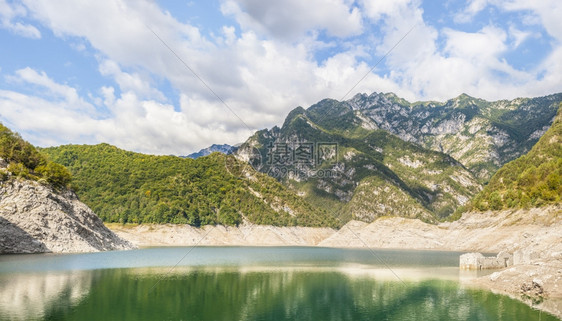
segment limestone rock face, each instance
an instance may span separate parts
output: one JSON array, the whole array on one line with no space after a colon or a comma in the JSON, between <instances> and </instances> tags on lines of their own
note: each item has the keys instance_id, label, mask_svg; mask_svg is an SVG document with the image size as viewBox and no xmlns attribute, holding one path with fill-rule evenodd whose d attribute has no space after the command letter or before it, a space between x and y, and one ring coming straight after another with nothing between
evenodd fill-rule
<instances>
[{"instance_id":1,"label":"limestone rock face","mask_svg":"<svg viewBox=\"0 0 562 321\"><path fill-rule=\"evenodd\" d=\"M109 250L121 250L134 248L130 243L121 239L104 226L102 222L91 209L81 202L73 192L67 190L59 192L48 186L32 181L16 179L11 179L0 184L0 253L30 253L53 252L89 252Z\"/></svg>"}]
</instances>

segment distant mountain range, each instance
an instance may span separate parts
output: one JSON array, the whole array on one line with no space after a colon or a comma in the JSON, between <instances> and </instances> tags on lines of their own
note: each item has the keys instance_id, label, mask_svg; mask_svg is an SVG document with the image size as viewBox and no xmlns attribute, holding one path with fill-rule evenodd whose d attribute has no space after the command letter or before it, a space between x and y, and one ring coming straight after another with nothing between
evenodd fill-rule
<instances>
[{"instance_id":1,"label":"distant mountain range","mask_svg":"<svg viewBox=\"0 0 562 321\"><path fill-rule=\"evenodd\" d=\"M238 148L238 147L226 144L218 145L220 144L214 144L209 147L202 149L198 152L192 153L186 156L180 156L183 158L189 158L196 159L200 157L207 156L214 152L217 152L229 155L235 152Z\"/></svg>"}]
</instances>

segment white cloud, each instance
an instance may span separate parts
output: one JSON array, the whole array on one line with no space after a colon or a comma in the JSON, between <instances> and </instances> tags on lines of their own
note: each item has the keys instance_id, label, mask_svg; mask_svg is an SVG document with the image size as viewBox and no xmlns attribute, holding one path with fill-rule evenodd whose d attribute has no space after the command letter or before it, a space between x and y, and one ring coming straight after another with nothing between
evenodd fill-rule
<instances>
[{"instance_id":1,"label":"white cloud","mask_svg":"<svg viewBox=\"0 0 562 321\"><path fill-rule=\"evenodd\" d=\"M488 0L470 0L468 4L462 11L455 14L454 18L455 22L460 23L466 23L471 22L476 14L477 14L487 7L492 1Z\"/></svg>"},{"instance_id":2,"label":"white cloud","mask_svg":"<svg viewBox=\"0 0 562 321\"><path fill-rule=\"evenodd\" d=\"M47 76L45 72L38 72L35 70L28 67L26 68L17 70L13 76L6 76L7 80L12 82L21 83L25 86L34 85L38 86L37 95L52 99L53 101L62 102L69 109L77 110L83 112L93 115L96 114L95 108L78 95L76 89L69 86L56 83L55 81Z\"/></svg>"},{"instance_id":3,"label":"white cloud","mask_svg":"<svg viewBox=\"0 0 562 321\"><path fill-rule=\"evenodd\" d=\"M562 81L562 25L559 18L562 17L562 2L555 0L529 1L515 0L505 0L501 2L502 9L513 11L531 11L533 16L536 16L538 20L548 33L551 36L556 40L550 44L553 48L546 58L535 69L530 81L524 85L524 92L530 95L541 95L550 92L560 92Z\"/></svg>"},{"instance_id":4,"label":"white cloud","mask_svg":"<svg viewBox=\"0 0 562 321\"><path fill-rule=\"evenodd\" d=\"M386 66L391 70L388 75L388 80L398 85L397 94L413 101L422 99L443 100L456 96L464 92L485 99L496 99L513 98L522 94L521 87L533 80L535 75L514 69L502 57L510 48L506 31L493 25L487 26L476 32L465 32L447 28L438 30L423 21L423 12L419 1L412 0L383 5L369 11L372 19L379 19L382 23L384 36L376 51L380 57L396 45L386 60ZM438 40L442 40L443 46L436 45ZM413 30L402 40L409 31L413 24Z\"/></svg>"},{"instance_id":5,"label":"white cloud","mask_svg":"<svg viewBox=\"0 0 562 321\"><path fill-rule=\"evenodd\" d=\"M109 60L103 60L99 66L99 70L102 75L114 77L122 92L131 91L143 98L153 98L161 101L166 100L165 96L158 90L152 86L148 77L144 77L137 73L131 73L123 72L116 62Z\"/></svg>"},{"instance_id":6,"label":"white cloud","mask_svg":"<svg viewBox=\"0 0 562 321\"><path fill-rule=\"evenodd\" d=\"M457 57L464 58L477 63L485 63L491 58L497 57L507 49L507 47L505 43L507 36L504 30L492 26L488 26L475 33L472 33L457 31L450 29L445 29L444 33L447 38L447 43L445 47L445 53Z\"/></svg>"},{"instance_id":7,"label":"white cloud","mask_svg":"<svg viewBox=\"0 0 562 321\"><path fill-rule=\"evenodd\" d=\"M142 100L130 91L116 98L113 87L103 87L100 92L105 106L110 112L109 117L99 117L90 113L92 106L76 95L76 89L55 82L45 74L27 68L18 72L14 77L27 84L36 85L45 93L44 97L36 95L28 95L6 90L0 90L0 115L4 121L25 133L26 138L41 146L45 146L72 143L92 143L107 142L126 149L157 154L188 153L200 144L207 145L219 141L228 141L231 133L223 132L216 133L214 128L194 123L185 110L176 111L172 105L160 103L153 100ZM250 130L234 134L249 136ZM56 97L54 100L45 97Z\"/></svg>"},{"instance_id":8,"label":"white cloud","mask_svg":"<svg viewBox=\"0 0 562 321\"><path fill-rule=\"evenodd\" d=\"M99 68L102 74L114 77L122 90L130 90L140 97L159 97L149 91L152 83L135 73L123 73L122 70L143 68L149 74L169 80L173 87L191 102L188 117L210 126L206 121L207 108L213 111L215 120L222 118L224 122L212 122L216 130L216 141L230 132L247 132L246 125L258 129L275 125L293 108L299 105L306 106L332 94L335 88L341 92L349 86L349 79L338 74L328 74L317 71L321 68L313 58L311 49L302 43L293 44L261 37L252 30L242 32L238 38L231 27L223 28L223 39L216 44L203 37L195 27L177 22L173 17L164 13L151 2L92 2L78 4L73 1L51 1L25 0L34 15L61 37L76 36L85 39L104 56ZM346 17L356 17L357 8L351 9L341 1L335 7L324 4L314 14L319 15L327 11L327 16L322 21L319 16L309 28L334 28L342 32L355 32L360 26L341 29L336 20L345 22ZM239 121L155 36L144 23L150 26L182 60L217 93L244 122ZM229 142L235 143L245 140L245 136L229 135ZM355 54L351 54L349 69L355 69ZM344 9L345 15L336 17ZM99 17L104 17L104 23L100 23ZM318 84L331 84L327 88ZM313 42L309 37L302 41ZM296 1L292 6L300 6Z\"/></svg>"},{"instance_id":9,"label":"white cloud","mask_svg":"<svg viewBox=\"0 0 562 321\"><path fill-rule=\"evenodd\" d=\"M396 17L402 12L409 7L419 5L419 1L406 0L386 1L380 1L362 0L362 5L365 9L366 12L366 16L374 20L381 20L384 16L389 17Z\"/></svg>"},{"instance_id":10,"label":"white cloud","mask_svg":"<svg viewBox=\"0 0 562 321\"><path fill-rule=\"evenodd\" d=\"M533 36L533 33L528 31L523 31L512 25L509 28L509 35L512 40L512 47L515 48L519 47L520 45L526 41L529 37Z\"/></svg>"},{"instance_id":11,"label":"white cloud","mask_svg":"<svg viewBox=\"0 0 562 321\"><path fill-rule=\"evenodd\" d=\"M251 30L272 35L279 38L292 41L297 40L312 30L324 30L332 36L341 37L356 35L362 32L361 12L358 7L352 7L352 2L343 0L310 0L306 1L296 0L274 1L250 0L227 0L221 5L221 9L224 14L233 15L244 30Z\"/></svg>"},{"instance_id":12,"label":"white cloud","mask_svg":"<svg viewBox=\"0 0 562 321\"><path fill-rule=\"evenodd\" d=\"M25 37L32 38L36 39L41 38L41 34L39 30L35 27L29 24L26 24L18 21L16 22L13 21L19 18L27 16L27 10L22 6L18 4L10 4L5 0L0 0L0 27L9 30L14 33Z\"/></svg>"},{"instance_id":13,"label":"white cloud","mask_svg":"<svg viewBox=\"0 0 562 321\"><path fill-rule=\"evenodd\" d=\"M562 17L562 2L555 0L527 1L521 0L505 0L501 2L501 7L506 10L519 11L529 10L539 17L542 24L548 33L559 41L562 41L562 25L560 22L560 17Z\"/></svg>"}]
</instances>

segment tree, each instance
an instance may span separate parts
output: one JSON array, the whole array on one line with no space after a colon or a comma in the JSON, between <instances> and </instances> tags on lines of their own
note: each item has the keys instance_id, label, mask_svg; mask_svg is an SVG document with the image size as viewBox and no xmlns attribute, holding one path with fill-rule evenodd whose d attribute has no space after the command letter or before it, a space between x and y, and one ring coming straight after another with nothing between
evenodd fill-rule
<instances>
[{"instance_id":1,"label":"tree","mask_svg":"<svg viewBox=\"0 0 562 321\"><path fill-rule=\"evenodd\" d=\"M489 208L492 210L501 210L503 207L502 199L500 194L497 192L493 192L490 194L489 201Z\"/></svg>"},{"instance_id":2,"label":"tree","mask_svg":"<svg viewBox=\"0 0 562 321\"><path fill-rule=\"evenodd\" d=\"M68 169L62 165L52 162L48 162L46 166L40 166L35 170L41 175L51 184L57 187L69 187L72 179L72 176Z\"/></svg>"}]
</instances>

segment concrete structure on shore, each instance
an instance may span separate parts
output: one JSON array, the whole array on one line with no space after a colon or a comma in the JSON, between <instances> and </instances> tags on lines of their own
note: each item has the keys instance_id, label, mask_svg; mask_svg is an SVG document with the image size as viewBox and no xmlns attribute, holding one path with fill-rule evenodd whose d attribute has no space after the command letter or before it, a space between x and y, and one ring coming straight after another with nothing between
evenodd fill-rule
<instances>
[{"instance_id":1,"label":"concrete structure on shore","mask_svg":"<svg viewBox=\"0 0 562 321\"><path fill-rule=\"evenodd\" d=\"M499 269L507 267L513 265L513 255L502 250L496 257L486 257L480 253L467 253L460 256L459 268L463 269L473 270L492 269Z\"/></svg>"}]
</instances>

